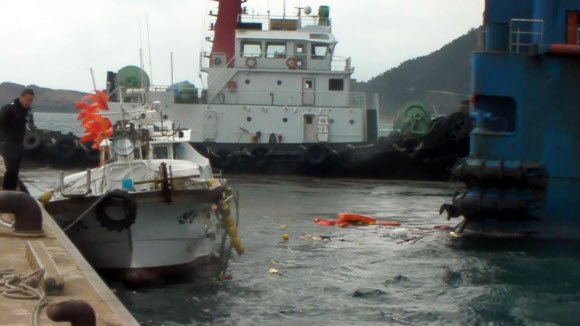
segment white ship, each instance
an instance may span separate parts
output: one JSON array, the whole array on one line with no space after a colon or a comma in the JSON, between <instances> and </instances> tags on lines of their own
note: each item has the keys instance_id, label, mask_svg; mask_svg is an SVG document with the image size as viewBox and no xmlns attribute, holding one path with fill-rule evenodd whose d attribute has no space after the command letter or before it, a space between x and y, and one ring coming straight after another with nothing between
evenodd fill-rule
<instances>
[{"instance_id":1,"label":"white ship","mask_svg":"<svg viewBox=\"0 0 580 326\"><path fill-rule=\"evenodd\" d=\"M130 282L146 282L160 279L184 272L212 269L216 274L225 270L231 245L242 251L229 207L235 207L231 191L226 185L226 180L214 178L208 159L197 153L189 143L191 132L186 129L176 129L174 123L162 117L160 112L149 106L143 106L123 115L123 119L115 125L112 140L104 140L101 144L101 166L65 177L63 172L60 188L55 190L53 199L45 204L47 209L94 268L107 272L112 272L121 279Z\"/></svg>"},{"instance_id":2,"label":"white ship","mask_svg":"<svg viewBox=\"0 0 580 326\"><path fill-rule=\"evenodd\" d=\"M367 144L376 140L378 132L378 97L367 99L365 93L351 92L353 67L350 59L334 56L337 40L333 33L328 6L321 6L316 15L307 7L298 9L297 17L248 15L241 7L242 0L220 0L216 21L210 27L215 36L207 38L214 43L211 52L200 54L201 71L207 74L207 89L197 89L192 84L182 83L164 87L151 85L144 70L134 66L127 66L115 73L109 72L107 76L107 90L111 99L109 105L112 111L131 110L145 103L161 102L164 112L182 127L192 129L191 143L199 151L210 158L214 167L245 172L255 171L268 172L326 171L340 165L341 153L351 146Z\"/></svg>"}]
</instances>

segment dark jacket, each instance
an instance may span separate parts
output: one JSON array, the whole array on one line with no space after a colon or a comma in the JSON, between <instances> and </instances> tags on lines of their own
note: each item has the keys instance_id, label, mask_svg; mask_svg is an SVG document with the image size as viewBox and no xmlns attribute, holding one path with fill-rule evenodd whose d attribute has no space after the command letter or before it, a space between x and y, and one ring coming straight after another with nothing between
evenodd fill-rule
<instances>
[{"instance_id":1,"label":"dark jacket","mask_svg":"<svg viewBox=\"0 0 580 326\"><path fill-rule=\"evenodd\" d=\"M5 145L22 147L24 137L26 130L27 124L33 125L32 113L30 109L27 109L22 106L18 98L11 103L3 106L0 110L0 145L4 144Z\"/></svg>"}]
</instances>

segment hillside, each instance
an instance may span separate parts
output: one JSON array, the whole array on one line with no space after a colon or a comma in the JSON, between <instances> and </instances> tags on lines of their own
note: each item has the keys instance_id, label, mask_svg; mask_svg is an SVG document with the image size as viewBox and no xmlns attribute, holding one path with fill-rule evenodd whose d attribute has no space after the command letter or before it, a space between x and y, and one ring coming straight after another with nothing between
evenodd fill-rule
<instances>
[{"instance_id":1,"label":"hillside","mask_svg":"<svg viewBox=\"0 0 580 326\"><path fill-rule=\"evenodd\" d=\"M33 105L34 112L50 112L73 113L77 111L74 107L74 103L82 99L82 97L87 94L81 92L68 90L55 90L34 85L27 86L35 91L35 97ZM2 82L0 85L0 105L6 104L18 97L25 86L8 82Z\"/></svg>"},{"instance_id":2,"label":"hillside","mask_svg":"<svg viewBox=\"0 0 580 326\"><path fill-rule=\"evenodd\" d=\"M375 93L379 94L379 100L382 116L392 117L403 104L410 101L418 100L442 113L446 113L456 110L460 101L468 98L470 87L471 54L476 49L478 37L478 30L473 29L431 54L406 61L399 65L366 82L355 83L352 91L363 91L369 94Z\"/></svg>"}]
</instances>

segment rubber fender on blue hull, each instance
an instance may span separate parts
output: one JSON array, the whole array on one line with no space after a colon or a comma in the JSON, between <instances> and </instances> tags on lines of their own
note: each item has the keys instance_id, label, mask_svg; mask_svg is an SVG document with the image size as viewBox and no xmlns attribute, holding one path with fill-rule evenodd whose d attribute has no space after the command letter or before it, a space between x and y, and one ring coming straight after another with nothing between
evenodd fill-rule
<instances>
[{"instance_id":1,"label":"rubber fender on blue hull","mask_svg":"<svg viewBox=\"0 0 580 326\"><path fill-rule=\"evenodd\" d=\"M545 195L543 190L533 190L525 188L476 188L467 190L454 196L451 204L444 203L441 207L439 213L447 212L447 220L454 217L464 216L467 221L502 220L520 221L537 219L534 215L534 211L542 208Z\"/></svg>"}]
</instances>

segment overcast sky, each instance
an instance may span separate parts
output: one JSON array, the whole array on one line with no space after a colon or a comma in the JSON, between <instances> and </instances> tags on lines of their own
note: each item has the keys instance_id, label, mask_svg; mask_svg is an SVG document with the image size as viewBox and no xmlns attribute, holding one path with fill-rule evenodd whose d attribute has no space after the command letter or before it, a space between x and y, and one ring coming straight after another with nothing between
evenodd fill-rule
<instances>
[{"instance_id":1,"label":"overcast sky","mask_svg":"<svg viewBox=\"0 0 580 326\"><path fill-rule=\"evenodd\" d=\"M97 89L105 88L106 70L116 71L127 65L139 65L139 49L143 46L147 71L150 75L148 53L150 49L153 84L169 85L171 80L170 53L174 54L174 82L188 80L199 86L199 53L206 36L210 36L208 27L211 20L206 13L217 8L217 2L208 0L32 0L21 1L0 0L2 11L0 22L0 82L13 82L26 85L33 84L43 87L77 90L88 92L93 89L90 68L94 71ZM334 34L339 41L335 55L351 58L355 71L353 78L365 81L409 59L430 53L482 23L484 0L281 0L249 0L244 5L251 11L265 14L269 8L273 14L281 13L285 1L288 15L296 14L296 6L311 6L315 14L319 5L329 5ZM147 42L147 25L149 30L150 48Z\"/></svg>"}]
</instances>

